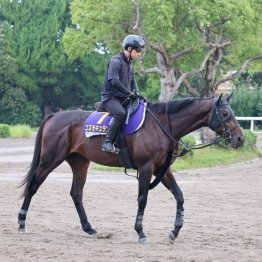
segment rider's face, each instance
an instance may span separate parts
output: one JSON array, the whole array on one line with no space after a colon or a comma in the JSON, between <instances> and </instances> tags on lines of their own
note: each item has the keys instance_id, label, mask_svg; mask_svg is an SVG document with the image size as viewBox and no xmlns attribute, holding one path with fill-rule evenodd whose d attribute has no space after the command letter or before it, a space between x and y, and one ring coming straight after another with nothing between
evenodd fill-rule
<instances>
[{"instance_id":1,"label":"rider's face","mask_svg":"<svg viewBox=\"0 0 262 262\"><path fill-rule=\"evenodd\" d=\"M133 59L140 58L141 56L142 51L141 53L142 50L134 49L133 49L131 53L132 60Z\"/></svg>"},{"instance_id":2,"label":"rider's face","mask_svg":"<svg viewBox=\"0 0 262 262\"><path fill-rule=\"evenodd\" d=\"M125 53L129 60L130 58L133 59L137 59L141 57L142 50L138 49L133 49L130 47L127 48L129 49L125 50ZM130 52L131 50L131 54Z\"/></svg>"}]
</instances>

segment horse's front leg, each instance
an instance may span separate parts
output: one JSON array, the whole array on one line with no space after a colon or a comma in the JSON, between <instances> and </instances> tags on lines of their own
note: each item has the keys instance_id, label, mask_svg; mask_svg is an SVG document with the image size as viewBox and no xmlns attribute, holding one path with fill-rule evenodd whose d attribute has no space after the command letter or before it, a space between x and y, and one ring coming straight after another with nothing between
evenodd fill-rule
<instances>
[{"instance_id":1,"label":"horse's front leg","mask_svg":"<svg viewBox=\"0 0 262 262\"><path fill-rule=\"evenodd\" d=\"M174 196L177 202L176 220L175 221L174 226L174 230L172 230L169 234L169 240L172 244L177 237L181 228L182 228L184 220L184 206L183 208L184 201L183 194L181 190L177 184L175 179L172 173L169 169L162 180L162 182L167 189L171 191L171 192Z\"/></svg>"},{"instance_id":2,"label":"horse's front leg","mask_svg":"<svg viewBox=\"0 0 262 262\"><path fill-rule=\"evenodd\" d=\"M145 243L147 242L147 238L143 231L143 225L142 225L145 207L146 207L148 194L150 182L151 180L153 167L148 164L149 165L145 165L139 169L139 180L138 201L138 209L134 228L138 234L139 237L138 242L141 243Z\"/></svg>"}]
</instances>

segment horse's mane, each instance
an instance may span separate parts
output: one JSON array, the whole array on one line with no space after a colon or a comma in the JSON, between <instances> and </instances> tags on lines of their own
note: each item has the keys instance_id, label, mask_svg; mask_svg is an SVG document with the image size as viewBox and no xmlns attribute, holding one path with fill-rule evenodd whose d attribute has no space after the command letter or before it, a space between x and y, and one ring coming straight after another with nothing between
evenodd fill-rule
<instances>
[{"instance_id":1,"label":"horse's mane","mask_svg":"<svg viewBox=\"0 0 262 262\"><path fill-rule=\"evenodd\" d=\"M188 105L189 105L195 101L196 99L199 100L199 98L195 98L191 97L190 98L186 98L182 99L174 100L166 102L151 103L150 102L148 106L151 111L155 113L175 113L177 112Z\"/></svg>"}]
</instances>

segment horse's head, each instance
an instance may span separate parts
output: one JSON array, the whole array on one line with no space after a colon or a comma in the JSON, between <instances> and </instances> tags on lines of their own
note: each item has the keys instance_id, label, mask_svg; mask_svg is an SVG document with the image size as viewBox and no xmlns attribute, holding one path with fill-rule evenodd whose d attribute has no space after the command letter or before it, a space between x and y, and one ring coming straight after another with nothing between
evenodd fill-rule
<instances>
[{"instance_id":1,"label":"horse's head","mask_svg":"<svg viewBox=\"0 0 262 262\"><path fill-rule=\"evenodd\" d=\"M242 146L244 139L242 130L238 123L232 110L228 102L232 96L233 93L230 93L227 97L223 97L222 94L217 98L215 98L212 109L211 116L209 123L209 127L214 131L223 137L226 141L230 143L233 148L238 148Z\"/></svg>"}]
</instances>

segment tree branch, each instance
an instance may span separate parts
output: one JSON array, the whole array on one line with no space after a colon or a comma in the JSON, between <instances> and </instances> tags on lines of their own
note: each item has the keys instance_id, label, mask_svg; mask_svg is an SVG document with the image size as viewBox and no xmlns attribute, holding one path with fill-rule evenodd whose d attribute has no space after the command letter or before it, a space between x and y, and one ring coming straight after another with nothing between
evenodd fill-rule
<instances>
[{"instance_id":1,"label":"tree branch","mask_svg":"<svg viewBox=\"0 0 262 262\"><path fill-rule=\"evenodd\" d=\"M161 70L157 67L155 67L147 69L141 69L141 68L140 66L141 73L145 74L150 73L157 73L161 75Z\"/></svg>"},{"instance_id":2,"label":"tree branch","mask_svg":"<svg viewBox=\"0 0 262 262\"><path fill-rule=\"evenodd\" d=\"M142 74L153 73L157 73L161 75L162 73L160 69L161 68L155 67L147 69L144 68L144 60L146 53L146 48L145 51L143 53L141 58L140 59L140 71Z\"/></svg>"},{"instance_id":3,"label":"tree branch","mask_svg":"<svg viewBox=\"0 0 262 262\"><path fill-rule=\"evenodd\" d=\"M214 53L215 49L216 48L213 48L209 50L205 56L200 66L199 67L192 70L188 72L184 73L181 74L179 78L178 78L176 82L173 90L172 95L174 95L176 91L177 91L181 84L185 79L194 75L202 71L204 68L210 56Z\"/></svg>"},{"instance_id":4,"label":"tree branch","mask_svg":"<svg viewBox=\"0 0 262 262\"><path fill-rule=\"evenodd\" d=\"M252 62L257 60L262 59L262 54L258 54L257 56L247 59L242 65L240 69L238 71L227 76L218 81L214 84L214 88L216 88L221 84L227 81L228 81L232 80L240 76L249 66Z\"/></svg>"},{"instance_id":5,"label":"tree branch","mask_svg":"<svg viewBox=\"0 0 262 262\"><path fill-rule=\"evenodd\" d=\"M140 24L141 26L140 13L139 4L139 0L135 1L136 0L131 0L133 3L135 7L136 19L135 26L134 24L133 30L138 31L136 30L141 30Z\"/></svg>"},{"instance_id":6,"label":"tree branch","mask_svg":"<svg viewBox=\"0 0 262 262\"><path fill-rule=\"evenodd\" d=\"M232 43L229 41L222 43L211 43L207 44L211 47L218 48L225 48L225 47L230 45Z\"/></svg>"},{"instance_id":7,"label":"tree branch","mask_svg":"<svg viewBox=\"0 0 262 262\"><path fill-rule=\"evenodd\" d=\"M196 89L192 88L192 86L187 79L184 79L183 83L187 89L187 90L191 95L196 97L200 97L200 94ZM178 69L178 73L181 75L183 74L182 70Z\"/></svg>"},{"instance_id":8,"label":"tree branch","mask_svg":"<svg viewBox=\"0 0 262 262\"><path fill-rule=\"evenodd\" d=\"M171 55L170 59L171 63L173 62L179 57L191 52L193 49L194 48L185 48L185 49L178 52L173 55Z\"/></svg>"}]
</instances>

